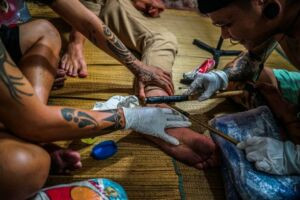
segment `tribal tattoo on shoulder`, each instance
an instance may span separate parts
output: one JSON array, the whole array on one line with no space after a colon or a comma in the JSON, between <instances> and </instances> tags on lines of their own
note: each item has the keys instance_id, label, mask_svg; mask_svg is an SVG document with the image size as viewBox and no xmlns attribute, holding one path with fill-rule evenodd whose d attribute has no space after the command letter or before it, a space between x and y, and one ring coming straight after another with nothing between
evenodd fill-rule
<instances>
[{"instance_id":1,"label":"tribal tattoo on shoulder","mask_svg":"<svg viewBox=\"0 0 300 200\"><path fill-rule=\"evenodd\" d=\"M21 74L17 76L15 75L9 74L6 69L6 68L11 67L17 68L17 67L14 63L9 61L8 59L6 50L1 40L0 41L0 78L7 88L12 98L19 103L21 103L22 97L23 96L33 96L33 93L31 93L23 91L20 87L24 86L25 84L24 80L24 76ZM5 64L6 63L9 65L5 66Z\"/></svg>"},{"instance_id":2,"label":"tribal tattoo on shoulder","mask_svg":"<svg viewBox=\"0 0 300 200\"><path fill-rule=\"evenodd\" d=\"M118 130L122 129L125 125L124 119L122 117L122 109L114 110L103 111L103 113L109 113L110 115L99 122L91 116L83 111L79 111L75 109L71 108L63 108L61 111L62 117L67 121L71 123L75 123L76 124L78 128L83 128L90 127L94 129L100 126L101 129L105 132L115 131Z\"/></svg>"}]
</instances>

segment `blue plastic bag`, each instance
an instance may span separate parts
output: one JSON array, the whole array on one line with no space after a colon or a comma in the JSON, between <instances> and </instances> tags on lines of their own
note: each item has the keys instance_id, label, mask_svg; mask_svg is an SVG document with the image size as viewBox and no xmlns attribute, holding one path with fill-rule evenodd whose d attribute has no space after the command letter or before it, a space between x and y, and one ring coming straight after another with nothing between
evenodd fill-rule
<instances>
[{"instance_id":1,"label":"blue plastic bag","mask_svg":"<svg viewBox=\"0 0 300 200\"><path fill-rule=\"evenodd\" d=\"M256 170L252 163L248 162L246 159L244 151L237 149L235 145L216 135L212 134L213 139L217 142L220 147L222 154L222 171L226 192L227 199L236 199L259 200L268 199L272 200L295 199L300 199L300 176L278 176L272 175L262 172ZM271 137L276 139L280 139L279 129L274 119L270 110L265 106L263 106L246 112L229 115L213 119L211 123L215 128L225 133L239 141L242 141L251 136L260 136Z\"/></svg>"}]
</instances>

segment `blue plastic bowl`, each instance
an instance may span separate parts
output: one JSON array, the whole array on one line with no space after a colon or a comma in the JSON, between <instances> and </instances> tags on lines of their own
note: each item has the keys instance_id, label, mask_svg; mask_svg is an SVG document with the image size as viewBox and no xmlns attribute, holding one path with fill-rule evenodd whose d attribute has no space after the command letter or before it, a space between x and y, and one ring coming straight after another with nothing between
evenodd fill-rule
<instances>
[{"instance_id":1,"label":"blue plastic bowl","mask_svg":"<svg viewBox=\"0 0 300 200\"><path fill-rule=\"evenodd\" d=\"M114 155L118 150L117 146L115 142L111 140L107 140L109 141L105 141L98 144L93 147L91 154L92 157L97 160L104 160Z\"/></svg>"}]
</instances>

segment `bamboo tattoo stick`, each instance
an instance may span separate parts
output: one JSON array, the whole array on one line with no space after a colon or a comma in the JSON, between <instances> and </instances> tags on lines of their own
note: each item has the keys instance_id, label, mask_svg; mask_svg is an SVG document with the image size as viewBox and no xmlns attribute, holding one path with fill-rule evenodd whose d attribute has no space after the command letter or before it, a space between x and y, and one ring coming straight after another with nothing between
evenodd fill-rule
<instances>
[{"instance_id":1,"label":"bamboo tattoo stick","mask_svg":"<svg viewBox=\"0 0 300 200\"><path fill-rule=\"evenodd\" d=\"M192 95L191 96L185 95L177 95L173 96L156 96L145 98L144 104L150 104L167 103L173 103L178 102L195 100L197 99L196 96ZM242 95L245 92L242 90L236 90L238 91L233 91L221 92L216 94L211 98L224 98L229 97Z\"/></svg>"},{"instance_id":2,"label":"bamboo tattoo stick","mask_svg":"<svg viewBox=\"0 0 300 200\"><path fill-rule=\"evenodd\" d=\"M198 123L202 126L209 130L213 133L218 135L219 136L232 143L235 145L237 145L239 142L233 138L229 136L218 130L194 117L187 112L175 106L170 106L182 114L194 121Z\"/></svg>"}]
</instances>

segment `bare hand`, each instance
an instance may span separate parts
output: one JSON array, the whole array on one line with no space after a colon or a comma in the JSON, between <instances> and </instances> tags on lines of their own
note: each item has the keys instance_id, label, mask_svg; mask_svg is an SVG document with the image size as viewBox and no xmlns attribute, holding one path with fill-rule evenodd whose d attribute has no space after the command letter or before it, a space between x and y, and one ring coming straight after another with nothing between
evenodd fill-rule
<instances>
[{"instance_id":1,"label":"bare hand","mask_svg":"<svg viewBox=\"0 0 300 200\"><path fill-rule=\"evenodd\" d=\"M158 17L161 12L164 11L165 7L162 1L160 0L134 0L133 3L133 4L137 10L139 10L144 13L152 17Z\"/></svg>"},{"instance_id":2,"label":"bare hand","mask_svg":"<svg viewBox=\"0 0 300 200\"><path fill-rule=\"evenodd\" d=\"M148 66L144 65L143 68L142 66L136 76L138 81L139 96L142 100L146 97L145 92L145 87L149 86L149 85L153 86L157 86L161 88L166 91L169 95L173 95L174 93L174 87L172 81L171 74L157 67L153 66Z\"/></svg>"}]
</instances>

